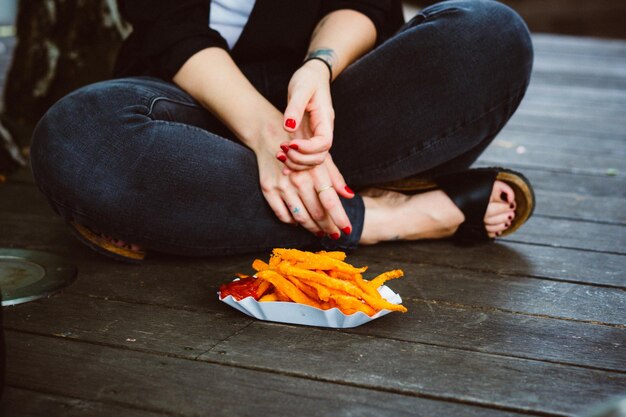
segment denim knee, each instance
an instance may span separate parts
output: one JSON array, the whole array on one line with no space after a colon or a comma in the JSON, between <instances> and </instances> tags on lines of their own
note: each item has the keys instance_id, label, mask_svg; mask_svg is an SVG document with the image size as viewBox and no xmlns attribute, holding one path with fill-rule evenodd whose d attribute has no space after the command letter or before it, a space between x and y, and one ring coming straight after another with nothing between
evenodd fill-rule
<instances>
[{"instance_id":1,"label":"denim knee","mask_svg":"<svg viewBox=\"0 0 626 417\"><path fill-rule=\"evenodd\" d=\"M410 24L417 25L435 21L441 19L449 22L444 35L448 41L460 43L467 46L458 50L472 51L476 50L475 46L480 45L482 55L481 59L491 65L490 71L498 73L500 77L507 76L510 84L518 85L523 87L527 86L532 69L533 55L532 41L527 26L521 17L511 8L494 0L449 0L434 4L424 9Z\"/></svg>"},{"instance_id":2,"label":"denim knee","mask_svg":"<svg viewBox=\"0 0 626 417\"><path fill-rule=\"evenodd\" d=\"M465 10L470 15L470 19L465 19L468 32L475 33L482 42L492 42L494 46L493 50L501 54L500 63L505 66L497 69L508 72L514 81L527 86L531 74L533 59L533 51L532 42L527 25L517 12L508 6L493 0L455 0L449 3L456 3L460 9Z\"/></svg>"}]
</instances>

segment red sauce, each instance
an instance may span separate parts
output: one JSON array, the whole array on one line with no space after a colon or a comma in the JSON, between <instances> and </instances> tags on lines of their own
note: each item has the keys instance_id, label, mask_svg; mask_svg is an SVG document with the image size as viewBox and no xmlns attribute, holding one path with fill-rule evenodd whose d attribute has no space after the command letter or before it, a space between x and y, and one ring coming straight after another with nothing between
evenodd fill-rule
<instances>
[{"instance_id":1,"label":"red sauce","mask_svg":"<svg viewBox=\"0 0 626 417\"><path fill-rule=\"evenodd\" d=\"M256 291L260 283L260 281L253 277L248 277L250 278L245 278L226 284L221 285L219 290L220 292L220 297L223 298L227 297L228 295L232 295L235 299L239 301L243 299L251 296L256 299Z\"/></svg>"}]
</instances>

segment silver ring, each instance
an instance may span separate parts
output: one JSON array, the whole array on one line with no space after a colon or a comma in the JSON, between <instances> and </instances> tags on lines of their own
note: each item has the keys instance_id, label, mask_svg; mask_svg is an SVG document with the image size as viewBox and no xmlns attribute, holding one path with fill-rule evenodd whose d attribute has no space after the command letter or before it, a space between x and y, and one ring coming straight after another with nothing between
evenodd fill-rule
<instances>
[{"instance_id":1,"label":"silver ring","mask_svg":"<svg viewBox=\"0 0 626 417\"><path fill-rule=\"evenodd\" d=\"M317 190L316 190L318 194L318 195L322 192L326 190L334 188L332 184L325 186Z\"/></svg>"}]
</instances>

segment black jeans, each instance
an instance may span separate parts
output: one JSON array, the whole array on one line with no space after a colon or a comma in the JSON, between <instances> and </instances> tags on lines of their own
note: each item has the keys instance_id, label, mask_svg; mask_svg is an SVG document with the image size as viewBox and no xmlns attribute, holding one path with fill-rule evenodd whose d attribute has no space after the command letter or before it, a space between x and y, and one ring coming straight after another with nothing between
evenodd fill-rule
<instances>
[{"instance_id":1,"label":"black jeans","mask_svg":"<svg viewBox=\"0 0 626 417\"><path fill-rule=\"evenodd\" d=\"M353 232L337 241L316 237L302 228L279 222L261 194L254 152L237 141L229 131L181 89L162 80L140 77L112 80L84 87L63 98L48 111L35 130L32 152L32 167L38 185L60 214L103 232L157 251L190 255L215 255L259 251L277 247L326 248L355 248L363 229L364 209L362 197L342 201L353 226ZM349 186L355 189L419 174L428 175L466 169L490 143L516 109L527 88L532 64L532 47L527 28L521 18L510 9L495 1L459 0L439 3L427 8L404 26L396 35L347 68L331 85L336 118L332 155ZM280 109L285 109L287 85L292 72L275 62L262 62L241 68L256 87Z\"/></svg>"}]
</instances>

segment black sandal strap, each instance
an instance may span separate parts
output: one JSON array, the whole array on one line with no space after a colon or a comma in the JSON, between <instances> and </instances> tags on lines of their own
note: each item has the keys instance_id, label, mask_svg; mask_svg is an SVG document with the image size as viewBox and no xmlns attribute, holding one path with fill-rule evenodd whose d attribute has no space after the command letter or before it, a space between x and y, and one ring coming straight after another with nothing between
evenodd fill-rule
<instances>
[{"instance_id":1,"label":"black sandal strap","mask_svg":"<svg viewBox=\"0 0 626 417\"><path fill-rule=\"evenodd\" d=\"M440 176L434 179L439 186L450 198L454 203L463 213L465 217L465 221L460 225L454 236L455 239L461 241L484 241L490 239L485 228L484 222L484 218L493 188L494 181L496 180L498 173L498 169L475 169L467 171Z\"/></svg>"}]
</instances>

